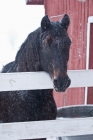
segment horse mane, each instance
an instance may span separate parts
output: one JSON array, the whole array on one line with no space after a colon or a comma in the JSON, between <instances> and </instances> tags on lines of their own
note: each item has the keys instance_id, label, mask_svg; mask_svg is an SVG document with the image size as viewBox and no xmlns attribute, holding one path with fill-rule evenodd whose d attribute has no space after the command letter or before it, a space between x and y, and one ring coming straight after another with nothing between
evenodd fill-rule
<instances>
[{"instance_id":1,"label":"horse mane","mask_svg":"<svg viewBox=\"0 0 93 140\"><path fill-rule=\"evenodd\" d=\"M38 29L37 29L29 34L24 42L21 46L16 55L15 60L14 62L11 62L6 65L2 70L2 72L24 72L35 71L39 71L40 64L39 55L39 51L40 39L39 41L40 35L40 31L41 31L39 27Z\"/></svg>"}]
</instances>

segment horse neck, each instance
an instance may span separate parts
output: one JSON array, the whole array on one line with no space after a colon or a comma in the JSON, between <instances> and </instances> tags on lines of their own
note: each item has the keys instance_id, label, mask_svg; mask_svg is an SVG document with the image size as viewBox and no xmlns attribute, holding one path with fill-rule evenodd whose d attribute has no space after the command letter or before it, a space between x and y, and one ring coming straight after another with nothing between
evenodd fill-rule
<instances>
[{"instance_id":1,"label":"horse neck","mask_svg":"<svg viewBox=\"0 0 93 140\"><path fill-rule=\"evenodd\" d=\"M14 71L20 72L33 71L40 71L40 61L39 54L40 38L40 28L38 28L38 29L28 35L27 39L25 41L21 46L16 56L15 61Z\"/></svg>"}]
</instances>

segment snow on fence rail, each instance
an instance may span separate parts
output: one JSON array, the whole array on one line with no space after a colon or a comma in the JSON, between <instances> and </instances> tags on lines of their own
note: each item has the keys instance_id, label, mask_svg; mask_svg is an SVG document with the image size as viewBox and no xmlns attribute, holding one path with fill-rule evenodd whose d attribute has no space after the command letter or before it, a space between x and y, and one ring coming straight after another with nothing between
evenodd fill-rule
<instances>
[{"instance_id":1,"label":"snow on fence rail","mask_svg":"<svg viewBox=\"0 0 93 140\"><path fill-rule=\"evenodd\" d=\"M71 119L69 118L56 120L44 121L25 122L5 123L1 123L0 126L0 140L4 140L7 139L12 140L23 139L42 138L54 136L58 137L61 136L69 136L82 135L86 135L93 134L93 118L91 117L87 117L89 118L79 118ZM28 90L40 89L44 89L53 88L52 80L50 79L49 75L43 72L34 72L24 73L20 72L22 73L0 73L0 91L19 90ZM76 71L68 71L68 74L71 79L71 86L69 87L89 87L93 86L93 70L78 70L80 71L74 70Z\"/></svg>"}]
</instances>

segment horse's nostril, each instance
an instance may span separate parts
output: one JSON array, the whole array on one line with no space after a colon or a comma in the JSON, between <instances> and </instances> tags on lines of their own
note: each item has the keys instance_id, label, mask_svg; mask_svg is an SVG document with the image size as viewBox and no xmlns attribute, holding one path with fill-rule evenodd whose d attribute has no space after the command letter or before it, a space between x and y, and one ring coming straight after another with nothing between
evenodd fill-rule
<instances>
[{"instance_id":1,"label":"horse's nostril","mask_svg":"<svg viewBox=\"0 0 93 140\"><path fill-rule=\"evenodd\" d=\"M67 87L69 87L71 83L71 81L68 77L67 83Z\"/></svg>"},{"instance_id":2,"label":"horse's nostril","mask_svg":"<svg viewBox=\"0 0 93 140\"><path fill-rule=\"evenodd\" d=\"M69 87L71 83L71 81L69 77L68 76L64 77L63 81L65 82L63 82L65 87Z\"/></svg>"},{"instance_id":3,"label":"horse's nostril","mask_svg":"<svg viewBox=\"0 0 93 140\"><path fill-rule=\"evenodd\" d=\"M54 79L54 83L55 85L59 82L58 81L57 79Z\"/></svg>"},{"instance_id":4,"label":"horse's nostril","mask_svg":"<svg viewBox=\"0 0 93 140\"><path fill-rule=\"evenodd\" d=\"M54 85L58 87L60 86L60 83L58 78L57 78L55 79L54 80Z\"/></svg>"},{"instance_id":5,"label":"horse's nostril","mask_svg":"<svg viewBox=\"0 0 93 140\"><path fill-rule=\"evenodd\" d=\"M58 78L57 78L55 79L54 80L54 88L57 92L60 88L60 83Z\"/></svg>"}]
</instances>

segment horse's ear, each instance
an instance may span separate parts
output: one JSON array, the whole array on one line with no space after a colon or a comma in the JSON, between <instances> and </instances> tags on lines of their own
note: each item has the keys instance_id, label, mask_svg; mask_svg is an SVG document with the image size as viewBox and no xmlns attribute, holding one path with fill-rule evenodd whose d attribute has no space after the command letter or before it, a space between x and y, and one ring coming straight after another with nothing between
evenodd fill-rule
<instances>
[{"instance_id":1,"label":"horse's ear","mask_svg":"<svg viewBox=\"0 0 93 140\"><path fill-rule=\"evenodd\" d=\"M66 14L65 14L61 21L61 25L65 28L67 29L65 30L67 30L70 23L70 19L68 15Z\"/></svg>"},{"instance_id":2,"label":"horse's ear","mask_svg":"<svg viewBox=\"0 0 93 140\"><path fill-rule=\"evenodd\" d=\"M48 29L50 25L50 21L48 17L48 15L46 15L42 18L41 23L41 27L43 30L47 30Z\"/></svg>"}]
</instances>

